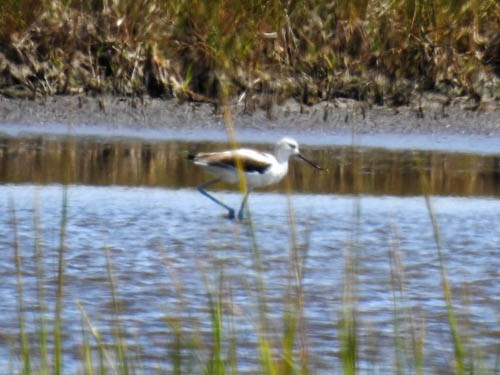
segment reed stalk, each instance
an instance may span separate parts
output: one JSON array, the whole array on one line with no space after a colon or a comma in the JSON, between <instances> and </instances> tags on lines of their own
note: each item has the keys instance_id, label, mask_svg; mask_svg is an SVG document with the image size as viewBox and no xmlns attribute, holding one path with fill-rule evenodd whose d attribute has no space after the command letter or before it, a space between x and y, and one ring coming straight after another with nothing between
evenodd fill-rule
<instances>
[{"instance_id":1,"label":"reed stalk","mask_svg":"<svg viewBox=\"0 0 500 375\"><path fill-rule=\"evenodd\" d=\"M23 276L22 275L22 258L20 250L17 224L16 211L13 202L10 200L10 207L12 226L14 238L13 239L14 258L16 278L17 297L18 305L18 317L19 335L22 363L22 375L30 375L32 370L31 363L30 346L27 332L26 331L26 319L24 301Z\"/></svg>"},{"instance_id":2,"label":"reed stalk","mask_svg":"<svg viewBox=\"0 0 500 375\"><path fill-rule=\"evenodd\" d=\"M214 374L215 375L222 375L226 373L226 369L223 351L223 338L225 334L223 327L223 317L222 304L220 292L215 294L210 291L206 280L205 280L211 320L212 332L211 353L205 372L208 375ZM220 274L219 292L221 291L222 285L222 273Z\"/></svg>"},{"instance_id":3,"label":"reed stalk","mask_svg":"<svg viewBox=\"0 0 500 375\"><path fill-rule=\"evenodd\" d=\"M87 326L92 336L96 342L96 346L98 350L98 366L99 374L107 374L109 372L113 374L118 374L118 367L115 359L109 352L99 332L92 323L85 310L79 301L75 302L81 313L83 324ZM87 371L93 371L94 363L91 355L89 342L87 338L86 330L84 330L84 353L85 363Z\"/></svg>"},{"instance_id":4,"label":"reed stalk","mask_svg":"<svg viewBox=\"0 0 500 375\"><path fill-rule=\"evenodd\" d=\"M247 216L245 225L248 232L253 261L253 266L256 273L258 312L259 317L257 330L259 354L260 354L260 363L263 373L270 374L276 374L278 370L277 365L272 353L272 346L267 337L270 331L267 316L266 289L261 258L260 251L255 232L250 210L246 207L245 212ZM230 108L226 106L224 108L224 119L226 131L232 148L237 148L237 140L234 125ZM246 179L243 171L241 161L237 158L236 165L238 171L239 187L242 194L247 194L247 189Z\"/></svg>"},{"instance_id":5,"label":"reed stalk","mask_svg":"<svg viewBox=\"0 0 500 375\"><path fill-rule=\"evenodd\" d=\"M118 370L121 375L126 375L132 372L132 370L129 361L129 351L125 336L125 331L122 327L123 323L120 319L122 308L117 295L117 289L112 270L112 266L108 247L105 247L104 251L106 258L106 268L111 294L111 299L113 319L112 323L113 327L114 347L116 359L118 366Z\"/></svg>"},{"instance_id":6,"label":"reed stalk","mask_svg":"<svg viewBox=\"0 0 500 375\"><path fill-rule=\"evenodd\" d=\"M62 332L63 318L62 316L64 304L64 275L65 261L67 220L68 200L68 186L63 184L63 190L61 207L62 207L59 236L58 263L57 270L56 293L53 334L54 350L54 359L53 370L55 375L59 375L63 373L63 364L62 359L63 353Z\"/></svg>"},{"instance_id":7,"label":"reed stalk","mask_svg":"<svg viewBox=\"0 0 500 375\"><path fill-rule=\"evenodd\" d=\"M450 285L447 276L439 227L435 211L432 206L431 197L432 192L429 181L423 171L421 159L417 156L415 160L420 173L420 180L426 206L433 232L434 243L436 248L441 280L441 286L446 307L448 320L454 352L455 366L455 372L459 375L466 374L465 355L463 344L463 339L461 336L453 305L452 294Z\"/></svg>"},{"instance_id":8,"label":"reed stalk","mask_svg":"<svg viewBox=\"0 0 500 375\"><path fill-rule=\"evenodd\" d=\"M454 351L455 365L455 370L458 375L466 374L465 359L465 353L463 347L463 340L459 332L460 332L453 305L451 288L447 277L443 254L442 251L442 246L439 232L439 228L435 212L432 206L430 196L426 194L425 197L426 206L431 221L436 249L438 256L439 265L441 277L441 285L447 311L448 319Z\"/></svg>"},{"instance_id":9,"label":"reed stalk","mask_svg":"<svg viewBox=\"0 0 500 375\"><path fill-rule=\"evenodd\" d=\"M38 310L37 309L38 319L36 320L37 332L37 337L39 338L40 358L40 364L39 375L45 375L50 373L48 343L48 331L46 319L46 315L47 309L46 304L47 298L44 284L45 276L45 271L43 263L44 259L44 254L42 244L40 222L40 210L38 197L37 197L33 219L34 239L34 245L36 264L36 274Z\"/></svg>"},{"instance_id":10,"label":"reed stalk","mask_svg":"<svg viewBox=\"0 0 500 375\"><path fill-rule=\"evenodd\" d=\"M404 270L400 254L399 243L396 239L396 234L394 226L392 229L392 235L394 239L389 250L389 256L391 277L393 312L394 340L395 360L395 372L398 374L404 374L408 369L413 368L415 374L420 375L424 374L424 343L423 332L419 331L415 323L416 319L414 313L408 303ZM410 354L407 353L411 350Z\"/></svg>"}]
</instances>

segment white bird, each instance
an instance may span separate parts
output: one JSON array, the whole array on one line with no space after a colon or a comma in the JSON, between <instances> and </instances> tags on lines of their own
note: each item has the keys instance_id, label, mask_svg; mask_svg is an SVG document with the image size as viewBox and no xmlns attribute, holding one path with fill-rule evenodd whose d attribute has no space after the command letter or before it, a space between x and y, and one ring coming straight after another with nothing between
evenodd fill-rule
<instances>
[{"instance_id":1,"label":"white bird","mask_svg":"<svg viewBox=\"0 0 500 375\"><path fill-rule=\"evenodd\" d=\"M228 210L228 218L235 218L235 213L233 209L206 192L204 189L220 181L232 184L238 183L239 177L237 165L241 165L242 171L246 181L247 191L243 198L238 214L239 220L243 219L243 212L249 193L255 188L276 183L282 180L287 173L288 169L288 161L291 156L296 156L307 162L316 169L324 170L324 169L307 159L299 153L299 147L297 141L286 137L277 142L275 149L275 155L261 152L251 149L243 148L219 152L207 153L199 153L195 155L189 155L188 158L198 165L204 168L216 178L206 182L199 186L198 191L216 203Z\"/></svg>"}]
</instances>

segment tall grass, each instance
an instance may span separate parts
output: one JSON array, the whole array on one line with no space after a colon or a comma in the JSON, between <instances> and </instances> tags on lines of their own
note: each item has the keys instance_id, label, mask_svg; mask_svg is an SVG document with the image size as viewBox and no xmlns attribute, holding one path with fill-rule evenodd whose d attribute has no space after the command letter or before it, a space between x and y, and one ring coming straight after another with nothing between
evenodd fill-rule
<instances>
[{"instance_id":1,"label":"tall grass","mask_svg":"<svg viewBox=\"0 0 500 375\"><path fill-rule=\"evenodd\" d=\"M24 301L24 295L22 271L22 260L19 245L17 222L15 207L11 201L11 209L12 224L14 236L13 246L14 250L14 258L16 278L17 283L18 307L19 340L22 359L22 374L31 374L31 360L29 342L26 330L26 319Z\"/></svg>"},{"instance_id":2,"label":"tall grass","mask_svg":"<svg viewBox=\"0 0 500 375\"><path fill-rule=\"evenodd\" d=\"M392 296L393 310L394 344L395 356L395 374L404 374L408 368L413 368L415 374L424 374L424 370L425 360L424 356L425 338L425 330L421 327L417 326L419 319L412 310L408 300L404 266L401 259L401 252L397 232L397 228L391 227L391 246L389 250L389 259L390 263Z\"/></svg>"},{"instance_id":3,"label":"tall grass","mask_svg":"<svg viewBox=\"0 0 500 375\"><path fill-rule=\"evenodd\" d=\"M67 184L63 187L62 206L60 230L60 241L58 254L57 279L57 284L55 303L54 330L53 332L54 350L54 373L58 375L60 374L63 367L62 358L63 353L62 334L62 314L64 302L64 279L65 257L66 245L65 247L68 200Z\"/></svg>"},{"instance_id":4,"label":"tall grass","mask_svg":"<svg viewBox=\"0 0 500 375\"><path fill-rule=\"evenodd\" d=\"M48 349L48 337L49 331L46 320L47 306L46 307L47 297L44 283L45 275L45 269L43 265L44 253L43 253L40 223L40 208L38 198L36 198L35 207L33 218L33 226L35 234L34 239L34 245L36 268L37 291L38 317L36 322L37 330L38 343L40 350L40 360L39 375L48 375L50 371Z\"/></svg>"},{"instance_id":5,"label":"tall grass","mask_svg":"<svg viewBox=\"0 0 500 375\"><path fill-rule=\"evenodd\" d=\"M339 327L340 355L343 367L343 373L347 375L355 375L358 371L359 346L357 301L358 291L359 241L361 226L361 200L360 191L362 183L361 176L360 160L358 160L353 167L353 189L355 196L353 200L353 212L351 232L351 237L344 254L344 276L342 290L342 302L340 319L338 323ZM352 140L354 145L355 139Z\"/></svg>"},{"instance_id":6,"label":"tall grass","mask_svg":"<svg viewBox=\"0 0 500 375\"><path fill-rule=\"evenodd\" d=\"M455 369L456 373L461 375L466 373L466 359L464 349L464 340L460 333L460 329L457 321L452 299L451 288L447 277L442 245L438 223L435 211L433 208L430 195L431 195L430 185L424 173L421 173L421 181L422 189L424 194L426 207L430 218L433 231L433 235L436 248L439 265L441 280L441 285L443 296L446 306L449 326L454 349ZM417 159L417 164L421 163ZM422 170L420 165L419 166L420 170Z\"/></svg>"},{"instance_id":7,"label":"tall grass","mask_svg":"<svg viewBox=\"0 0 500 375\"><path fill-rule=\"evenodd\" d=\"M0 37L3 47L2 54L8 67L0 77L2 93L13 96L26 91L32 95L85 92L156 96L217 103L227 94L232 98L244 99L247 108L269 105L255 96L272 94L275 103L291 97L308 104L340 97L368 100L378 104L401 105L412 101L412 95L431 90L453 97L466 95L478 101L497 98L499 63L497 53L500 42L497 31L500 18L500 8L495 0L396 0L332 1L320 0L296 1L182 0L176 2L159 0L119 0L98 2L89 0L55 1L22 0L0 2Z\"/></svg>"},{"instance_id":8,"label":"tall grass","mask_svg":"<svg viewBox=\"0 0 500 375\"><path fill-rule=\"evenodd\" d=\"M113 320L112 324L113 328L114 345L113 346L115 353L115 361L118 365L117 373L126 374L132 373L130 362L132 359L130 355L131 353L126 342L125 333L122 322L120 320L122 310L120 302L117 295L117 288L112 271L112 265L108 248L105 248L106 264L107 275L110 285Z\"/></svg>"},{"instance_id":9,"label":"tall grass","mask_svg":"<svg viewBox=\"0 0 500 375\"><path fill-rule=\"evenodd\" d=\"M209 309L211 319L212 339L212 346L211 351L205 371L206 374L222 375L226 373L226 363L223 352L223 338L225 335L222 316L223 316L221 295L218 293L210 290L210 284L205 278L205 283L207 290ZM222 284L222 273L220 276L220 281ZM219 290L221 289L221 285L219 283Z\"/></svg>"}]
</instances>

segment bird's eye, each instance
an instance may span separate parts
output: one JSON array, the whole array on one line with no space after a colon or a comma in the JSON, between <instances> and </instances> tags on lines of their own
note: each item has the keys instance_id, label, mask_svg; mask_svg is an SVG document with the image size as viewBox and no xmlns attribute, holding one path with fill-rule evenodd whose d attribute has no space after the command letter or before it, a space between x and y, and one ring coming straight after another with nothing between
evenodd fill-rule
<instances>
[{"instance_id":1,"label":"bird's eye","mask_svg":"<svg viewBox=\"0 0 500 375\"><path fill-rule=\"evenodd\" d=\"M294 144L289 144L289 145L291 149L295 149L298 147Z\"/></svg>"}]
</instances>

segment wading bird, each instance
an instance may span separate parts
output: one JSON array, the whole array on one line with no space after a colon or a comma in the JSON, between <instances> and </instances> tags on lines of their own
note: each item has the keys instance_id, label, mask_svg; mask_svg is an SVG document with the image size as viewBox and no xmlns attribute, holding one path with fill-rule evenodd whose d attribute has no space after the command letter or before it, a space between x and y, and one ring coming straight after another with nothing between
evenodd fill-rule
<instances>
[{"instance_id":1,"label":"wading bird","mask_svg":"<svg viewBox=\"0 0 500 375\"><path fill-rule=\"evenodd\" d=\"M189 155L188 158L198 165L205 169L216 178L201 184L198 188L199 192L221 206L228 210L228 218L235 218L235 210L209 194L205 189L210 186L218 182L223 181L231 184L235 184L239 182L238 166L240 166L246 181L247 190L243 198L238 214L239 220L243 219L243 212L250 192L255 188L277 183L282 180L287 173L288 169L288 161L291 156L296 156L305 161L316 169L323 170L325 169L307 159L299 153L299 147L297 142L290 138L283 138L275 145L275 155L261 152L251 149L243 148L219 152L205 153L199 153L195 155Z\"/></svg>"}]
</instances>

